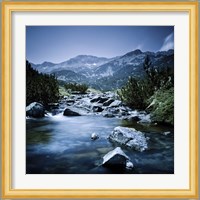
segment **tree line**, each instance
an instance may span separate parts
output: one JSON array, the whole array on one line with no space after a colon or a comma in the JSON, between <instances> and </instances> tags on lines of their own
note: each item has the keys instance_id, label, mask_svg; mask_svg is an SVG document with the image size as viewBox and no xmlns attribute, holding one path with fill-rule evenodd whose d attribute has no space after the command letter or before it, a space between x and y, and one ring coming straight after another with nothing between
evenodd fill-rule
<instances>
[{"instance_id":1,"label":"tree line","mask_svg":"<svg viewBox=\"0 0 200 200\"><path fill-rule=\"evenodd\" d=\"M38 71L32 68L30 63L27 60L26 62L26 105L28 105L31 103L36 101L37 102L41 103L46 106L49 104L47 103L57 102L59 98L59 87L58 82L55 76L51 74L51 75L39 73Z\"/></svg>"}]
</instances>

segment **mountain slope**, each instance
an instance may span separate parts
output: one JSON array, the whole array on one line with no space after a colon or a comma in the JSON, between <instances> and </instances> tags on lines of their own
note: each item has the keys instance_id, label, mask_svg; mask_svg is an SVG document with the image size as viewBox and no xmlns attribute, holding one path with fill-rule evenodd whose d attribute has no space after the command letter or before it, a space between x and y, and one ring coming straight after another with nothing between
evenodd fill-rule
<instances>
[{"instance_id":1,"label":"mountain slope","mask_svg":"<svg viewBox=\"0 0 200 200\"><path fill-rule=\"evenodd\" d=\"M152 66L162 68L167 67L173 70L174 66L174 51L172 50L165 51L159 52L143 52L138 49L137 50L129 52L127 54L117 57L108 59L108 58L84 55L81 55L70 59L64 62L57 64L46 62L38 65L32 64L33 68L37 69L40 73L52 73L56 75L58 79L64 81L68 82L72 82L85 83L94 88L104 90L110 90L119 88L123 86L127 81L129 76L139 77L143 77L145 74L143 67L143 64L146 57L148 55L152 63Z\"/></svg>"}]
</instances>

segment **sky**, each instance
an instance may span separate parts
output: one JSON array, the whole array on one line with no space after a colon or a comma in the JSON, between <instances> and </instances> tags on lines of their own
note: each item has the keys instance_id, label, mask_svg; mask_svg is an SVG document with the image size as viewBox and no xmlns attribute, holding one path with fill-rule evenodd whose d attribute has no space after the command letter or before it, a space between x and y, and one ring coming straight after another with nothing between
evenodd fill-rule
<instances>
[{"instance_id":1,"label":"sky","mask_svg":"<svg viewBox=\"0 0 200 200\"><path fill-rule=\"evenodd\" d=\"M43 63L45 61L56 63L60 63L78 55L90 55L109 58L123 55L138 48L143 51L153 51L151 52L164 51L174 48L174 26L26 26L26 59L30 62L37 64Z\"/></svg>"}]
</instances>

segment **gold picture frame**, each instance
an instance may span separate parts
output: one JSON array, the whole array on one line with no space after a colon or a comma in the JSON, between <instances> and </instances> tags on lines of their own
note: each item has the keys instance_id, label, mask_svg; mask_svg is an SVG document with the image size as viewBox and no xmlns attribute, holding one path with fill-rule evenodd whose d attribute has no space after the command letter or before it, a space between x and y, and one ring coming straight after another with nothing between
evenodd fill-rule
<instances>
[{"instance_id":1,"label":"gold picture frame","mask_svg":"<svg viewBox=\"0 0 200 200\"><path fill-rule=\"evenodd\" d=\"M198 1L192 1L190 2L2 2L2 86L2 198L137 198L198 198ZM11 144L12 138L12 76L12 61L11 50L12 42L11 38L12 32L12 12L17 12L20 11L29 12L40 11L44 12L49 11L65 11L74 12L78 11L89 12L96 12L107 11L111 12L122 11L124 12L129 11L139 12L143 11L152 12L174 11L179 12L189 12L189 44L190 80L190 103L189 105L190 113L189 148L190 155L189 168L189 189L105 189L35 189L12 189L12 174L11 170L12 166L12 148Z\"/></svg>"}]
</instances>

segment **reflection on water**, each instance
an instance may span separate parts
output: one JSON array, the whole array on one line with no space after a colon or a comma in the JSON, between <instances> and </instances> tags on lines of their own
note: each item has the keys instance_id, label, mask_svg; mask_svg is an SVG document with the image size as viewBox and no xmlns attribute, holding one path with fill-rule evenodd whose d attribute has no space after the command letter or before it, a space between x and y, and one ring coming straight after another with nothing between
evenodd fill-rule
<instances>
[{"instance_id":1,"label":"reflection on water","mask_svg":"<svg viewBox=\"0 0 200 200\"><path fill-rule=\"evenodd\" d=\"M101 116L89 116L67 117L60 115L50 117L46 117L42 119L27 119L26 124L27 133L26 140L27 143L26 148L26 172L29 174L72 174L123 173L162 174L174 172L174 146L173 129L165 126L150 126L138 124L135 122L128 122L114 118L105 118ZM102 157L108 152L116 147L116 144L110 143L107 138L114 128L119 125L121 126L132 127L145 133L146 137L149 137L148 144L149 149L143 152L139 152L128 149L122 147L123 151L130 157L135 167L132 171L123 171L120 169L108 169L101 166ZM89 136L94 132L100 136L99 140L92 141ZM160 134L165 131L171 131L173 134L166 135Z\"/></svg>"}]
</instances>

